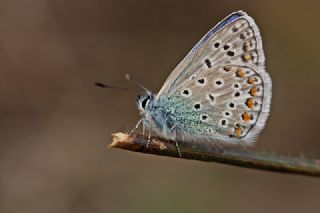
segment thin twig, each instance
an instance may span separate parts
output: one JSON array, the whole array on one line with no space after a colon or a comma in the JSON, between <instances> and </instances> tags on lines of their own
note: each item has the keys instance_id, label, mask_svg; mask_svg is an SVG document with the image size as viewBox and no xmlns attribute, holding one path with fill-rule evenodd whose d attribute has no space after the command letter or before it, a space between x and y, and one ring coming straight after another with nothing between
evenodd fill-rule
<instances>
[{"instance_id":1,"label":"thin twig","mask_svg":"<svg viewBox=\"0 0 320 213\"><path fill-rule=\"evenodd\" d=\"M211 148L207 144L195 143L184 141L179 143L180 150L183 159L188 159L228 164L236 166L276 172L296 174L312 176L320 176L320 160L316 160L297 157L290 157L247 150L239 148L219 148L215 147ZM113 140L109 147L122 149L151 154L180 158L179 156L174 142L165 140L160 138L152 137L147 150L146 147L148 139L140 135L131 135L119 132L119 133L112 134Z\"/></svg>"}]
</instances>

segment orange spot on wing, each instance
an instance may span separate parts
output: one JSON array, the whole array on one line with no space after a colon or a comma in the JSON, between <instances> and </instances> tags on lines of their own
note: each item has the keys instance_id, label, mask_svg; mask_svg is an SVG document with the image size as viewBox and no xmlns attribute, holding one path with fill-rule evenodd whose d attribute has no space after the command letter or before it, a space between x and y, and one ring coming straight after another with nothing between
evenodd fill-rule
<instances>
[{"instance_id":1,"label":"orange spot on wing","mask_svg":"<svg viewBox=\"0 0 320 213\"><path fill-rule=\"evenodd\" d=\"M245 55L244 53L242 57L243 59L243 60L247 62L251 60L252 58L250 54L249 53L245 53Z\"/></svg>"},{"instance_id":2,"label":"orange spot on wing","mask_svg":"<svg viewBox=\"0 0 320 213\"><path fill-rule=\"evenodd\" d=\"M249 108L253 108L254 104L255 106L255 102L252 98L248 98L246 102L247 107Z\"/></svg>"},{"instance_id":3,"label":"orange spot on wing","mask_svg":"<svg viewBox=\"0 0 320 213\"><path fill-rule=\"evenodd\" d=\"M257 80L256 78L251 76L252 77L249 77L247 82L250 84L252 84L258 81Z\"/></svg>"},{"instance_id":4,"label":"orange spot on wing","mask_svg":"<svg viewBox=\"0 0 320 213\"><path fill-rule=\"evenodd\" d=\"M252 115L251 115L247 112L246 112L242 114L242 117L245 122L248 122L253 118Z\"/></svg>"},{"instance_id":5,"label":"orange spot on wing","mask_svg":"<svg viewBox=\"0 0 320 213\"><path fill-rule=\"evenodd\" d=\"M256 96L257 92L257 87L255 86L251 88L249 92L251 96Z\"/></svg>"},{"instance_id":6,"label":"orange spot on wing","mask_svg":"<svg viewBox=\"0 0 320 213\"><path fill-rule=\"evenodd\" d=\"M236 136L239 136L237 137L241 136L242 132L242 129L240 127L236 127L238 128L235 128L235 132Z\"/></svg>"},{"instance_id":7,"label":"orange spot on wing","mask_svg":"<svg viewBox=\"0 0 320 213\"><path fill-rule=\"evenodd\" d=\"M245 71L242 69L240 69L236 71L236 76L240 78L244 76L245 75Z\"/></svg>"},{"instance_id":8,"label":"orange spot on wing","mask_svg":"<svg viewBox=\"0 0 320 213\"><path fill-rule=\"evenodd\" d=\"M224 70L227 72L231 71L232 67L230 66L226 66L225 65Z\"/></svg>"}]
</instances>

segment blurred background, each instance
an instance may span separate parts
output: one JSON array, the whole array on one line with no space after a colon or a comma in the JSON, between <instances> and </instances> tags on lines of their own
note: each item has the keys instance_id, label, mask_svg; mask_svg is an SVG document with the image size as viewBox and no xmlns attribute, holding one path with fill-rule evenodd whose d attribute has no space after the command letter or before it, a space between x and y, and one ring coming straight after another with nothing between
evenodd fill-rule
<instances>
[{"instance_id":1,"label":"blurred background","mask_svg":"<svg viewBox=\"0 0 320 213\"><path fill-rule=\"evenodd\" d=\"M320 158L319 128L320 118L320 80L320 24L320 1L258 1L246 0L207 1L93 0L89 1L81 0L0 0L0 212L8 213L23 212L41 213L134 212L295 212L320 212L320 181L314 178L257 171L224 165L153 156L106 148L111 141L111 133L131 129L139 118L136 108L134 95L111 90L107 91L92 86L96 80L123 87L135 87L124 79L124 74L129 73L146 87L156 92L173 69L203 35L218 22L232 12L241 9L254 17L261 30L267 59L267 69L273 80L273 95L271 115L255 149L290 155L303 155L314 158Z\"/></svg>"}]
</instances>

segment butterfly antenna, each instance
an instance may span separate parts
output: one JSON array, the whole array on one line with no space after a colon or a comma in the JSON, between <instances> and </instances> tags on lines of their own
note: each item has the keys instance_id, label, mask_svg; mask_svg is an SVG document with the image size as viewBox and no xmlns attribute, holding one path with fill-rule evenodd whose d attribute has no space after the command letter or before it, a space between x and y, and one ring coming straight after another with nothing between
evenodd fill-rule
<instances>
[{"instance_id":1,"label":"butterfly antenna","mask_svg":"<svg viewBox=\"0 0 320 213\"><path fill-rule=\"evenodd\" d=\"M126 76L125 77L128 81L133 83L137 85L143 89L146 90L144 91L148 93L150 91L147 89L138 82L132 79L132 78L128 73L124 75Z\"/></svg>"},{"instance_id":2,"label":"butterfly antenna","mask_svg":"<svg viewBox=\"0 0 320 213\"><path fill-rule=\"evenodd\" d=\"M141 94L143 93L143 91L135 89L133 89L122 87L118 87L112 86L99 82L95 82L95 86L102 88L111 89L115 89L129 92Z\"/></svg>"}]
</instances>

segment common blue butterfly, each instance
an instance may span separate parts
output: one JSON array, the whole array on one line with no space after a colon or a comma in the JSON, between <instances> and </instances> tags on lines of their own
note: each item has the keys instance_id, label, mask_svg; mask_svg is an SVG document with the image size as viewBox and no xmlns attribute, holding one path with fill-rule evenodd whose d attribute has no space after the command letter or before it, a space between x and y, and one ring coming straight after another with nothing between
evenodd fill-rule
<instances>
[{"instance_id":1,"label":"common blue butterfly","mask_svg":"<svg viewBox=\"0 0 320 213\"><path fill-rule=\"evenodd\" d=\"M181 156L177 142L177 139L197 141L215 142L227 144L235 144L252 145L265 125L270 109L272 84L271 79L265 69L265 59L260 32L253 19L241 10L231 14L219 23L205 35L174 70L169 76L160 90L156 95L148 90L138 98L138 108L142 117L135 128L137 128L142 121L143 129L147 128L156 132L164 138L175 141L178 151Z\"/></svg>"}]
</instances>

